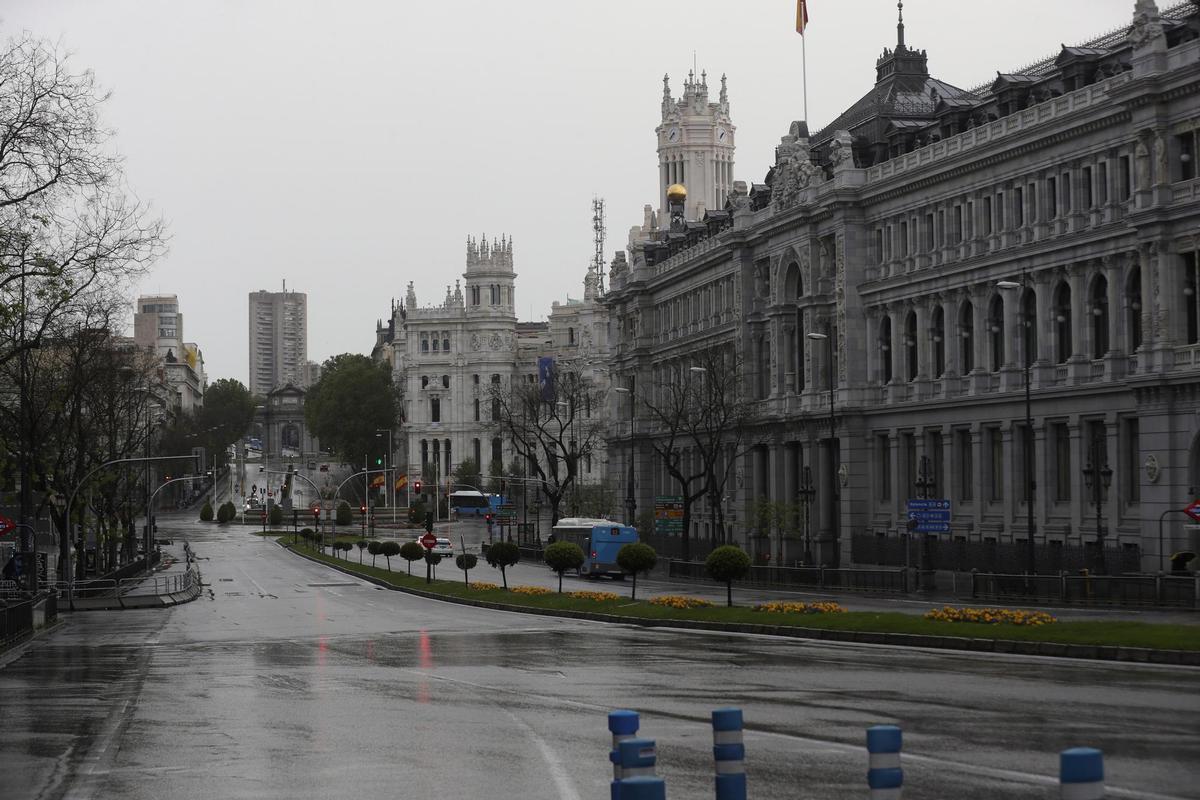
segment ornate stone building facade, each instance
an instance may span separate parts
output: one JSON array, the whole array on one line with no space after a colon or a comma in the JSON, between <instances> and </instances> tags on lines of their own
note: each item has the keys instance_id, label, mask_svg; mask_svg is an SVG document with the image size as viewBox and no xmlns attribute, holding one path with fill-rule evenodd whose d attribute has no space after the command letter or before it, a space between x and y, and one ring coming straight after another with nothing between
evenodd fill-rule
<instances>
[{"instance_id":1,"label":"ornate stone building facade","mask_svg":"<svg viewBox=\"0 0 1200 800\"><path fill-rule=\"evenodd\" d=\"M1031 502L1034 542L1052 547L1104 544L1140 554L1140 568L1158 569L1158 516L1185 507L1200 490L1200 321L1197 252L1200 248L1200 187L1195 160L1200 137L1200 12L1193 2L1159 10L1152 0L1136 0L1132 25L968 91L930 76L926 52L908 47L900 21L896 45L877 60L877 84L825 129L810 135L805 122L793 122L762 185L736 184L723 210L660 226L650 211L611 272L612 373L646 386L682 369L694 350L727 341L739 355L763 444L743 460L729 506L743 522L756 499L800 505L804 466L812 475L814 556L825 563L852 562L854 536L896 537L907 525L906 500L925 495L952 501L951 537L970 542L1025 543ZM659 468L642 453L639 506L672 489ZM1188 534L1177 515L1167 521L1165 550L1182 549ZM794 561L793 542L765 545ZM1026 375L1032 431L1026 427ZM705 535L703 508L694 533Z\"/></svg>"},{"instance_id":2,"label":"ornate stone building facade","mask_svg":"<svg viewBox=\"0 0 1200 800\"><path fill-rule=\"evenodd\" d=\"M495 410L488 397L489 386L536 381L539 357L554 356L559 366L586 371L607 381L605 374L592 368L603 364L607 355L605 310L596 300L597 275L589 269L583 300L555 304L548 322L519 322L516 315L513 243L508 237L489 241L468 237L465 272L439 305L420 306L414 284L409 281L404 304L393 304L388 322L378 323L373 358L390 362L395 380L401 388L403 421L395 433L396 463L410 478L445 479L463 459L475 459L485 475L496 465L509 465L513 458L512 447L491 427ZM601 455L584 465L583 482L598 482L605 474L605 462Z\"/></svg>"}]
</instances>

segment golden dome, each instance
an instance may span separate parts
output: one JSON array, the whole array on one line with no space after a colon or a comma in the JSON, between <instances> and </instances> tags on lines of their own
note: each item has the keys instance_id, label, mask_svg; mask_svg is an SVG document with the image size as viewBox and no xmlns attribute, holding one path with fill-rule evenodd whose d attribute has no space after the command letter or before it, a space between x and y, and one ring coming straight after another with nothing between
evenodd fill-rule
<instances>
[{"instance_id":1,"label":"golden dome","mask_svg":"<svg viewBox=\"0 0 1200 800\"><path fill-rule=\"evenodd\" d=\"M682 202L686 200L687 194L686 188L682 184L676 183L668 186L666 193L668 200L674 202Z\"/></svg>"}]
</instances>

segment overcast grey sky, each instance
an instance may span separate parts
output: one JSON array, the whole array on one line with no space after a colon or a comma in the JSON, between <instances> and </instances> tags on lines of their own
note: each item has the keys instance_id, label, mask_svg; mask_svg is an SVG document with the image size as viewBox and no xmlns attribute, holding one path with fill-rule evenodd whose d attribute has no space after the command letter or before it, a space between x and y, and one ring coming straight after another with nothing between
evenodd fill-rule
<instances>
[{"instance_id":1,"label":"overcast grey sky","mask_svg":"<svg viewBox=\"0 0 1200 800\"><path fill-rule=\"evenodd\" d=\"M339 0L7 0L0 9L0 26L6 38L23 30L61 40L77 68L90 67L114 94L104 110L134 190L169 220L171 250L136 291L179 294L187 339L200 343L210 378L247 378L247 293L287 285L308 294L310 359L371 350L376 323L413 280L421 304L438 303L463 270L467 235L513 237L520 318L543 319L554 300L579 295L592 252L591 199L605 197L608 215L607 262L657 193L655 138L664 72L677 96L693 58L707 71L713 100L724 72L737 131L736 179L760 182L790 121L801 118L801 37L794 32L795 0L680 0L673 2L546 0ZM1135 0L909 0L904 8L907 45L928 50L931 73L953 85L969 87L1131 21ZM871 88L876 56L896 42L895 0L811 0L807 45L810 128L816 130Z\"/></svg>"}]
</instances>

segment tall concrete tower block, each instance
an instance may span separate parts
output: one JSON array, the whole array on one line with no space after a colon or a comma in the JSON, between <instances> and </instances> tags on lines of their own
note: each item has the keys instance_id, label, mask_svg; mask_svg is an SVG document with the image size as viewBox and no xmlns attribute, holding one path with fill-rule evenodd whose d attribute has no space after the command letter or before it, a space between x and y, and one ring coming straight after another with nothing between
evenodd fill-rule
<instances>
[{"instance_id":1,"label":"tall concrete tower block","mask_svg":"<svg viewBox=\"0 0 1200 800\"><path fill-rule=\"evenodd\" d=\"M253 394L265 396L269 392L288 383L298 387L303 386L303 371L307 356L307 294L286 290L286 284L282 292L257 291L249 293L249 389Z\"/></svg>"},{"instance_id":2,"label":"tall concrete tower block","mask_svg":"<svg viewBox=\"0 0 1200 800\"><path fill-rule=\"evenodd\" d=\"M664 75L661 124L656 128L660 166L659 223L665 226L669 220L667 190L672 184L683 184L687 190L685 219L700 219L705 209L722 209L734 182L735 127L730 118L725 76L721 76L721 86L717 103L709 102L706 72L701 72L699 79L690 71L679 99L672 98L668 76Z\"/></svg>"},{"instance_id":3,"label":"tall concrete tower block","mask_svg":"<svg viewBox=\"0 0 1200 800\"><path fill-rule=\"evenodd\" d=\"M465 307L469 315L496 315L515 318L515 282L516 274L513 269L513 240L504 236L489 243L482 235L478 240L468 236L467 244L466 269L464 273Z\"/></svg>"}]
</instances>

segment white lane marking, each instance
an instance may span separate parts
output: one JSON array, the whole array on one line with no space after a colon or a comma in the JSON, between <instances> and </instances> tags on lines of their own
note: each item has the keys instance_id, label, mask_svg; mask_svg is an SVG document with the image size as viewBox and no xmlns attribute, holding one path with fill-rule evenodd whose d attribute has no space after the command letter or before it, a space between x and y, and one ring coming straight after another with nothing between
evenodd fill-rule
<instances>
[{"instance_id":1,"label":"white lane marking","mask_svg":"<svg viewBox=\"0 0 1200 800\"><path fill-rule=\"evenodd\" d=\"M524 728L537 746L541 755L548 765L550 776L558 789L557 796L563 800L582 800L581 796L576 789L558 754L536 730L524 720L509 710L504 708L505 713Z\"/></svg>"}]
</instances>

